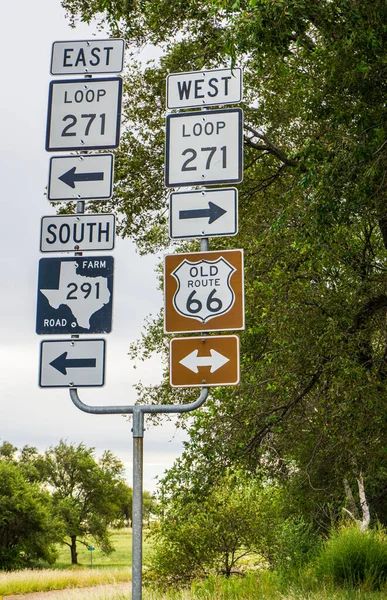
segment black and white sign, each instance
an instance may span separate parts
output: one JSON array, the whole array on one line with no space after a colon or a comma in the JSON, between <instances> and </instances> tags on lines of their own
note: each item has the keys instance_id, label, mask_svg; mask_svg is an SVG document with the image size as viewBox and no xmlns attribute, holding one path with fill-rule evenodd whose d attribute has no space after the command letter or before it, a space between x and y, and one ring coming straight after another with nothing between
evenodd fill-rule
<instances>
[{"instance_id":1,"label":"black and white sign","mask_svg":"<svg viewBox=\"0 0 387 600\"><path fill-rule=\"evenodd\" d=\"M119 144L122 91L122 79L118 77L99 79L79 79L51 81L49 91L46 145L46 151L117 148Z\"/></svg>"},{"instance_id":2,"label":"black and white sign","mask_svg":"<svg viewBox=\"0 0 387 600\"><path fill-rule=\"evenodd\" d=\"M240 108L232 109L173 114L167 116L166 127L166 153L165 186L171 187L241 182L243 175L243 113Z\"/></svg>"},{"instance_id":3,"label":"black and white sign","mask_svg":"<svg viewBox=\"0 0 387 600\"><path fill-rule=\"evenodd\" d=\"M125 43L123 39L97 39L99 40L75 41L60 41L54 42L52 46L51 67L51 75L67 75L97 73L118 73L122 71L123 67Z\"/></svg>"},{"instance_id":4,"label":"black and white sign","mask_svg":"<svg viewBox=\"0 0 387 600\"><path fill-rule=\"evenodd\" d=\"M115 215L111 214L77 214L75 215L62 215L44 216L41 220L41 225L40 248L41 252L95 251L110 250L114 249L115 235Z\"/></svg>"},{"instance_id":5,"label":"black and white sign","mask_svg":"<svg viewBox=\"0 0 387 600\"><path fill-rule=\"evenodd\" d=\"M43 258L39 262L36 333L45 334L110 333L112 324L113 266L113 257L109 256L105 257L98 256L68 258Z\"/></svg>"},{"instance_id":6,"label":"black and white sign","mask_svg":"<svg viewBox=\"0 0 387 600\"><path fill-rule=\"evenodd\" d=\"M237 188L221 188L219 189L206 189L201 191L175 192L170 195L170 210L169 214L170 238L175 239L197 237L208 237L236 235L238 228Z\"/></svg>"},{"instance_id":7,"label":"black and white sign","mask_svg":"<svg viewBox=\"0 0 387 600\"><path fill-rule=\"evenodd\" d=\"M101 339L89 339L84 340L50 340L41 342L40 357L40 364L39 387L96 387L103 386L105 382L105 340Z\"/></svg>"},{"instance_id":8,"label":"black and white sign","mask_svg":"<svg viewBox=\"0 0 387 600\"><path fill-rule=\"evenodd\" d=\"M195 262L184 259L177 269L172 272L172 276L176 279L178 285L177 290L173 298L173 304L176 312L182 316L197 320L204 324L209 320L228 312L234 303L235 295L230 283L231 275L235 272L235 268L226 260L222 257L214 261L200 260Z\"/></svg>"},{"instance_id":9,"label":"black and white sign","mask_svg":"<svg viewBox=\"0 0 387 600\"><path fill-rule=\"evenodd\" d=\"M47 196L50 201L63 201L96 200L108 199L112 196L113 186L113 172L114 158L113 154L91 154L89 155L51 157L50 162L48 191Z\"/></svg>"},{"instance_id":10,"label":"black and white sign","mask_svg":"<svg viewBox=\"0 0 387 600\"><path fill-rule=\"evenodd\" d=\"M185 108L237 103L242 101L242 71L239 67L232 69L219 69L184 73L170 74L167 78L167 108L172 109L181 109Z\"/></svg>"}]
</instances>

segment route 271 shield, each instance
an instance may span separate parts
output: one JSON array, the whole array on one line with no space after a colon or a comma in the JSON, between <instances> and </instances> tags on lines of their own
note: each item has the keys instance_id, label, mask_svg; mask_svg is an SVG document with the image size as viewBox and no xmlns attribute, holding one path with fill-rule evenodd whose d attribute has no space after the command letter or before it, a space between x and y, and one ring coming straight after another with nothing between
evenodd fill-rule
<instances>
[{"instance_id":1,"label":"route 271 shield","mask_svg":"<svg viewBox=\"0 0 387 600\"><path fill-rule=\"evenodd\" d=\"M244 329L243 285L243 250L231 250L169 255L165 257L165 333L179 333L199 331L218 331Z\"/></svg>"}]
</instances>

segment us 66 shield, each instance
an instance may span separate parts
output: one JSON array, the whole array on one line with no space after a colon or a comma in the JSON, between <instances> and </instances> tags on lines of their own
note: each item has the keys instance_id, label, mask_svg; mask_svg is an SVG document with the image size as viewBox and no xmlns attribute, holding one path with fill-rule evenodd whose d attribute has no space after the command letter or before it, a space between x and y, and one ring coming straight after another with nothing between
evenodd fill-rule
<instances>
[{"instance_id":1,"label":"us 66 shield","mask_svg":"<svg viewBox=\"0 0 387 600\"><path fill-rule=\"evenodd\" d=\"M230 250L228 251L219 251L169 255L165 257L165 333L179 333L201 331L218 331L244 329L244 297L243 250Z\"/></svg>"},{"instance_id":2,"label":"us 66 shield","mask_svg":"<svg viewBox=\"0 0 387 600\"><path fill-rule=\"evenodd\" d=\"M220 110L175 114L168 115L166 125L166 153L165 186L170 187L196 185L205 185L223 183L236 183L242 181L243 173L243 110L237 109Z\"/></svg>"},{"instance_id":3,"label":"us 66 shield","mask_svg":"<svg viewBox=\"0 0 387 600\"><path fill-rule=\"evenodd\" d=\"M118 77L101 79L83 80L78 79L54 81L50 82L46 140L46 151L68 150L101 149L116 148L119 144L122 91L122 79Z\"/></svg>"}]
</instances>

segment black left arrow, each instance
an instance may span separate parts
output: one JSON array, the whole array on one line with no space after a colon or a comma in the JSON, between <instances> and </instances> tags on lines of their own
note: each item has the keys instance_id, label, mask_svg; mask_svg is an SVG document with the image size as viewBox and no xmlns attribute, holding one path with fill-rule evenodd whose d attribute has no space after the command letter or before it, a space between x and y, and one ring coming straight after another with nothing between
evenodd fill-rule
<instances>
[{"instance_id":1,"label":"black left arrow","mask_svg":"<svg viewBox=\"0 0 387 600\"><path fill-rule=\"evenodd\" d=\"M76 167L74 167L62 175L57 178L70 187L75 189L75 182L101 181L104 179L104 173L102 172L76 173Z\"/></svg>"},{"instance_id":2,"label":"black left arrow","mask_svg":"<svg viewBox=\"0 0 387 600\"><path fill-rule=\"evenodd\" d=\"M208 224L211 224L227 212L226 210L221 207L210 201L208 203L208 208L202 209L179 210L179 219L187 219L204 218L208 218Z\"/></svg>"},{"instance_id":3,"label":"black left arrow","mask_svg":"<svg viewBox=\"0 0 387 600\"><path fill-rule=\"evenodd\" d=\"M79 368L96 367L96 359L92 358L67 359L67 352L65 352L55 359L49 364L54 368L66 376L68 368Z\"/></svg>"}]
</instances>

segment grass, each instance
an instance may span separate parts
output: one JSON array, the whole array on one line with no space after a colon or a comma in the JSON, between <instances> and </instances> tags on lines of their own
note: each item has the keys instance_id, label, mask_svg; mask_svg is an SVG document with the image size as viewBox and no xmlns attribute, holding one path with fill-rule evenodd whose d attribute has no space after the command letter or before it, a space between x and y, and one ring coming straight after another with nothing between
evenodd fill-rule
<instances>
[{"instance_id":1,"label":"grass","mask_svg":"<svg viewBox=\"0 0 387 600\"><path fill-rule=\"evenodd\" d=\"M108 556L103 554L90 539L91 545L95 546L95 551L88 551L86 547L80 544L77 545L78 557L78 562L80 566L90 567L92 554L93 567L115 567L119 568L125 566L131 566L132 562L132 533L131 529L122 529L120 530L113 530L111 537L115 551ZM70 548L66 546L61 546L59 557L54 567L57 568L65 568L71 566ZM149 548L145 539L144 544L144 556Z\"/></svg>"},{"instance_id":2,"label":"grass","mask_svg":"<svg viewBox=\"0 0 387 600\"><path fill-rule=\"evenodd\" d=\"M251 574L244 578L234 577L227 579L223 577L211 577L192 585L191 589L164 592L154 589L145 588L143 594L143 600L386 600L387 592L371 592L359 590L334 589L322 587L309 592L294 588L279 592L278 583L274 574L266 571L259 574ZM50 600L131 600L130 583L124 588L119 585L106 588L97 584L94 589L66 589L56 594L50 594ZM63 581L59 571L52 571L51 575L41 572L40 582L44 581L48 582L51 576L58 579L56 583ZM29 579L31 583L36 572L21 572L19 576ZM90 574L89 569L79 571L65 571L69 573L73 573L79 577L86 574ZM106 575L107 571L103 568L100 573ZM37 573L36 585L39 582ZM108 583L106 576L103 582ZM33 585L29 591L34 591ZM81 580L84 584L87 579ZM99 571L95 570L94 575ZM78 580L78 585L82 582Z\"/></svg>"},{"instance_id":3,"label":"grass","mask_svg":"<svg viewBox=\"0 0 387 600\"><path fill-rule=\"evenodd\" d=\"M25 594L40 591L62 590L62 589L94 586L104 584L112 584L125 581L131 581L131 569L120 567L122 568L98 569L74 569L60 570L56 569L26 570L10 572L0 572L0 597L13 594Z\"/></svg>"},{"instance_id":4,"label":"grass","mask_svg":"<svg viewBox=\"0 0 387 600\"><path fill-rule=\"evenodd\" d=\"M0 572L0 597L15 594L24 594L41 591L54 591L49 596L51 600L131 600L131 579L132 535L129 529L113 531L113 542L117 550L110 556L104 556L97 548L93 553L93 569L90 569L90 551L79 545L79 566L70 566L70 551L66 548L62 548L56 568L10 572ZM192 584L191 589L162 591L145 586L143 593L143 600L387 600L387 588L373 592L366 589L349 590L322 583L314 578L309 581L303 578L302 584L284 586L272 571L250 572L246 577L210 577ZM145 540L144 547L144 554L150 551L150 544Z\"/></svg>"}]
</instances>

